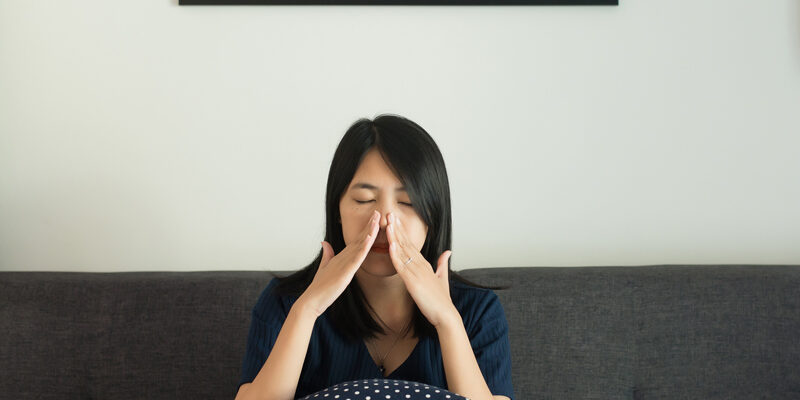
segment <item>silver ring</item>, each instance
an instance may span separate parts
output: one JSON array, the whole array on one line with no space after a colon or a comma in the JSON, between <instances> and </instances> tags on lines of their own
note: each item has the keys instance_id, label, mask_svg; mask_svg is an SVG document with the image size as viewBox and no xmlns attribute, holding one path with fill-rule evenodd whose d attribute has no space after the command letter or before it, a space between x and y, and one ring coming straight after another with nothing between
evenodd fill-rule
<instances>
[{"instance_id":1,"label":"silver ring","mask_svg":"<svg viewBox=\"0 0 800 400\"><path fill-rule=\"evenodd\" d=\"M410 256L409 259L403 264L406 265L412 261L412 259Z\"/></svg>"}]
</instances>

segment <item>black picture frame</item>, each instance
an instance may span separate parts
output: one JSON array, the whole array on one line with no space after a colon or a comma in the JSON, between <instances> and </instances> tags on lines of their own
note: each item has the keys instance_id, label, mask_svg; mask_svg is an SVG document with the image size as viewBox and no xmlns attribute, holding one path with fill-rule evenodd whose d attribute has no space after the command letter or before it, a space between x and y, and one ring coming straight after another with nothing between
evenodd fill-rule
<instances>
[{"instance_id":1,"label":"black picture frame","mask_svg":"<svg viewBox=\"0 0 800 400\"><path fill-rule=\"evenodd\" d=\"M617 6L620 0L179 0L179 5L301 5L424 5L537 5L556 6L569 5L602 5Z\"/></svg>"}]
</instances>

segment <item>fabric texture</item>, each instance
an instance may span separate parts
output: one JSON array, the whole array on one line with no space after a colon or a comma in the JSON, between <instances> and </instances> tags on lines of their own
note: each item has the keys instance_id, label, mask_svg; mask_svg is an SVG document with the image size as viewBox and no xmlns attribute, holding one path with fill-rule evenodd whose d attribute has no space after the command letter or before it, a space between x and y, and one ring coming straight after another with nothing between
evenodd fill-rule
<instances>
[{"instance_id":1,"label":"fabric texture","mask_svg":"<svg viewBox=\"0 0 800 400\"><path fill-rule=\"evenodd\" d=\"M300 400L311 400L315 399L326 400L451 400L467 400L464 397L441 388L422 383L400 380L376 379L343 382L304 397Z\"/></svg>"},{"instance_id":2,"label":"fabric texture","mask_svg":"<svg viewBox=\"0 0 800 400\"><path fill-rule=\"evenodd\" d=\"M513 388L518 399L800 399L800 265L663 265L614 267L526 267L473 269L458 271L464 277L486 285L512 285L508 290L495 290L508 320ZM237 390L254 303L274 275L267 271L225 271L187 272L72 273L60 272L0 272L0 399L97 399L120 400L147 399L234 399Z\"/></svg>"},{"instance_id":3,"label":"fabric texture","mask_svg":"<svg viewBox=\"0 0 800 400\"><path fill-rule=\"evenodd\" d=\"M296 397L301 397L342 382L361 379L396 379L421 382L442 388L447 387L440 345L436 337L422 337L406 360L385 378L371 357L363 341L349 341L336 331L326 312L315 323L296 392ZM511 361L507 321L500 301L493 291L469 286L453 281L451 287L451 297L461 316L475 356L488 387L493 394L514 398L511 377ZM277 296L271 293L279 280L273 279L263 291L252 311L252 321L242 364L241 384L253 381L269 355L289 311L296 298L289 296Z\"/></svg>"},{"instance_id":4,"label":"fabric texture","mask_svg":"<svg viewBox=\"0 0 800 400\"><path fill-rule=\"evenodd\" d=\"M800 266L736 265L657 265L636 267L560 267L479 269L460 271L462 276L487 285L512 285L511 289L497 291L509 319L515 391L528 398L593 399L800 399L800 278Z\"/></svg>"}]
</instances>

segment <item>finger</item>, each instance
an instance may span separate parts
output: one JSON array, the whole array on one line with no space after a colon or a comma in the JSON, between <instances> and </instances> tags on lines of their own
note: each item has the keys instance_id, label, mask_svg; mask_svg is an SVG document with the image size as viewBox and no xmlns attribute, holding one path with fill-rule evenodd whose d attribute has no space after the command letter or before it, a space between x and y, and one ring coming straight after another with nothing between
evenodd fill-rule
<instances>
[{"instance_id":1,"label":"finger","mask_svg":"<svg viewBox=\"0 0 800 400\"><path fill-rule=\"evenodd\" d=\"M389 252L392 263L395 267L396 271L401 275L404 275L409 272L408 266L414 262L406 264L408 258L402 250L400 250L400 247L396 241L389 244Z\"/></svg>"},{"instance_id":2,"label":"finger","mask_svg":"<svg viewBox=\"0 0 800 400\"><path fill-rule=\"evenodd\" d=\"M446 280L448 279L448 266L450 257L452 253L449 249L441 254L438 260L437 265L437 269L436 274L437 276Z\"/></svg>"},{"instance_id":3,"label":"finger","mask_svg":"<svg viewBox=\"0 0 800 400\"><path fill-rule=\"evenodd\" d=\"M399 217L392 213L392 230L395 235L395 241L397 244L399 251L399 255L402 260L403 264L410 268L417 265L415 258L410 262L406 263L410 257L422 257L418 250L406 239L404 227L400 221Z\"/></svg>"},{"instance_id":4,"label":"finger","mask_svg":"<svg viewBox=\"0 0 800 400\"><path fill-rule=\"evenodd\" d=\"M379 212L375 210L361 234L361 238L346 245L340 254L350 261L341 264L343 268L352 273L354 273L361 266L377 236L377 232L379 229Z\"/></svg>"},{"instance_id":5,"label":"finger","mask_svg":"<svg viewBox=\"0 0 800 400\"><path fill-rule=\"evenodd\" d=\"M372 234L374 230L374 226L377 225L376 222L380 217L380 213L376 210L374 210L370 217L369 221L367 223L362 232L365 239L370 237L372 235L373 240L375 235Z\"/></svg>"},{"instance_id":6,"label":"finger","mask_svg":"<svg viewBox=\"0 0 800 400\"><path fill-rule=\"evenodd\" d=\"M360 253L364 246L371 247L372 243L377 235L375 227L379 226L379 213L376 209L371 215L367 223L364 227L360 235L359 239L348 244L344 249L351 251L351 253L355 247L356 252Z\"/></svg>"},{"instance_id":7,"label":"finger","mask_svg":"<svg viewBox=\"0 0 800 400\"><path fill-rule=\"evenodd\" d=\"M389 251L390 257L395 268L399 274L403 274L407 269L405 262L408 259L404 252L400 250L401 247L397 240L395 225L390 214L390 221L387 227L387 236L389 243Z\"/></svg>"},{"instance_id":8,"label":"finger","mask_svg":"<svg viewBox=\"0 0 800 400\"><path fill-rule=\"evenodd\" d=\"M373 214L367 226L368 230L366 231L363 239L360 244L362 244L357 249L356 264L353 269L357 269L361 264L368 254L377 236L379 228L379 222L380 214L376 209Z\"/></svg>"},{"instance_id":9,"label":"finger","mask_svg":"<svg viewBox=\"0 0 800 400\"><path fill-rule=\"evenodd\" d=\"M392 212L392 221L393 228L396 234L397 241L401 243L404 247L409 243L406 237L404 227L401 222L399 217Z\"/></svg>"},{"instance_id":10,"label":"finger","mask_svg":"<svg viewBox=\"0 0 800 400\"><path fill-rule=\"evenodd\" d=\"M367 225L365 239L366 249L369 250L372 244L377 236L377 232L379 229L379 224L380 214L376 209L372 215Z\"/></svg>"},{"instance_id":11,"label":"finger","mask_svg":"<svg viewBox=\"0 0 800 400\"><path fill-rule=\"evenodd\" d=\"M322 258L320 263L319 268L324 268L333 257L334 253L332 246L326 241L321 241L322 249Z\"/></svg>"}]
</instances>

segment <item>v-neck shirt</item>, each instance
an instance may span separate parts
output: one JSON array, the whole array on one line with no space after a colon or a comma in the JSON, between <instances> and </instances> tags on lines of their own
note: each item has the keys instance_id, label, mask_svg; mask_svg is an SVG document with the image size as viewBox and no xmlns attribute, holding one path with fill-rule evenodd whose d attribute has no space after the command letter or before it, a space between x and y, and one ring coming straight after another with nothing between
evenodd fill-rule
<instances>
[{"instance_id":1,"label":"v-neck shirt","mask_svg":"<svg viewBox=\"0 0 800 400\"><path fill-rule=\"evenodd\" d=\"M338 332L325 311L315 322L295 394L299 398L342 382L363 379L397 379L424 383L447 389L447 385L440 344L437 337L421 337L404 362L385 378L370 354L363 340L353 341L346 338ZM507 321L498 297L492 290L473 287L451 280L451 297L463 320L465 329L480 369L492 394L506 396L513 400L513 390L511 382L511 364ZM278 282L275 277L262 292L252 311L251 322L239 385L253 381L262 367L268 356L292 305L297 300L297 296L278 296L271 292Z\"/></svg>"}]
</instances>

